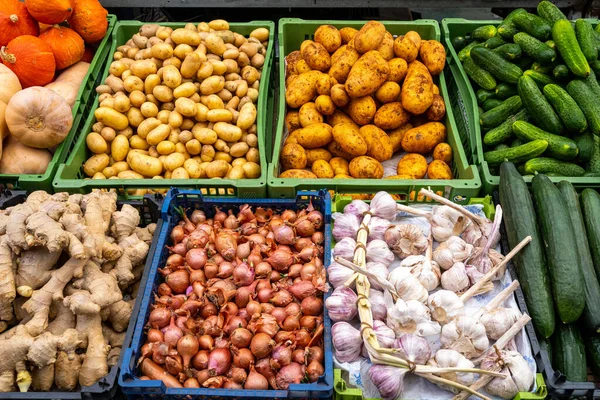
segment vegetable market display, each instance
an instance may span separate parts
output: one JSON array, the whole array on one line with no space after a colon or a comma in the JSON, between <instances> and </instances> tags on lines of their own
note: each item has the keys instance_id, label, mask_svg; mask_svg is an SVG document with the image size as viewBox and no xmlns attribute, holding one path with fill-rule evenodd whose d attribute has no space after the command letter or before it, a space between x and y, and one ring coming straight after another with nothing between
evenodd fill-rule
<instances>
[{"instance_id":1,"label":"vegetable market display","mask_svg":"<svg viewBox=\"0 0 600 400\"><path fill-rule=\"evenodd\" d=\"M117 212L116 193L96 191L86 195L61 193L51 195L40 190L30 194L25 202L0 211L0 327L3 332L0 336L0 360L1 392L34 390L39 391L70 391L82 386L91 386L106 375L110 367L117 364L132 312L133 303L138 291L146 257L156 224L140 227L139 211L127 203Z\"/></svg>"}]
</instances>

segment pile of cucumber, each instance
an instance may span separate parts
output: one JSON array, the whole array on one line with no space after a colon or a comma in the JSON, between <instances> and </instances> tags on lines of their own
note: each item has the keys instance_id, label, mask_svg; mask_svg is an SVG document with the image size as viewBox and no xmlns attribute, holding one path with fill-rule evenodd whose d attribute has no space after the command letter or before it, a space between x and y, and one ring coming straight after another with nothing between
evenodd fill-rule
<instances>
[{"instance_id":1,"label":"pile of cucumber","mask_svg":"<svg viewBox=\"0 0 600 400\"><path fill-rule=\"evenodd\" d=\"M499 26L489 25L476 28L468 37L455 37L453 43L465 71L473 83L477 98L485 153L483 158L494 169L506 159L517 164L521 175L531 175L536 172L557 176L600 176L600 87L595 75L600 72L598 53L600 45L600 24L594 28L587 20L568 21L563 13L553 4L544 0L539 3L536 15L521 9L513 10Z\"/></svg>"},{"instance_id":2,"label":"pile of cucumber","mask_svg":"<svg viewBox=\"0 0 600 400\"><path fill-rule=\"evenodd\" d=\"M515 267L538 338L545 340L550 349L553 367L565 375L570 382L587 382L587 365L596 374L600 374L600 273L600 194L592 189L585 189L579 195L570 182L562 181L555 185L545 174L535 174L532 179L531 193L516 166L508 161L500 165L500 179L499 194L504 216L508 242L511 249L529 234L533 240L514 259Z\"/></svg>"}]
</instances>

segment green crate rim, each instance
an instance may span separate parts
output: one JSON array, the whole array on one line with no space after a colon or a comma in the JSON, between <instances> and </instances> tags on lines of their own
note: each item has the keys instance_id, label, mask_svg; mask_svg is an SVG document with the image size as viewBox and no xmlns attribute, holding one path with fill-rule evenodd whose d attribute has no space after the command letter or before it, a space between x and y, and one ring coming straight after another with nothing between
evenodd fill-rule
<instances>
[{"instance_id":1,"label":"green crate rim","mask_svg":"<svg viewBox=\"0 0 600 400\"><path fill-rule=\"evenodd\" d=\"M107 14L108 25L107 32L97 49L89 68L81 84L77 94L76 100L72 109L73 121L72 127L64 141L59 144L44 174L0 174L0 185L12 184L16 182L13 189L24 190L30 191L43 189L52 192L52 182L59 165L66 159L73 141L77 135L81 124L84 118L85 110L89 104L89 97L84 99L84 92L88 89L88 85L94 85L93 76L99 73L106 60L109 46L107 44L117 21L117 15Z\"/></svg>"},{"instance_id":2,"label":"green crate rim","mask_svg":"<svg viewBox=\"0 0 600 400\"><path fill-rule=\"evenodd\" d=\"M337 179L308 179L314 187L339 188L350 193L357 190L356 186L372 191L385 190L391 193L396 193L400 190L410 192L417 191L422 187L445 187L444 193L447 198L451 189L469 192L471 197L477 195L481 187L481 182L477 168L467 163L467 159L454 121L453 112L450 107L446 108L446 125L451 125L453 131L456 135L456 147L458 153L454 154L455 164L459 160L465 171L471 171L473 178L469 179L437 180L424 179L418 180L389 180L353 179L349 180ZM268 178L269 197L285 197L284 193L305 184L307 179L280 178L277 176L279 159L284 130L284 116L286 111L285 90L284 35L284 26L290 24L328 24L338 27L348 26L353 27L362 26L365 21L315 20L305 20L297 18L284 18L279 20L278 26L279 56L279 101L277 125L272 161L269 165ZM442 40L439 25L436 20L419 20L417 21L379 21L388 26L404 26L409 28L415 25L428 25L434 28L436 40ZM448 95L445 75L443 71L439 76L440 82L439 86L444 99L448 99ZM456 197L456 201L465 203L467 197Z\"/></svg>"},{"instance_id":3,"label":"green crate rim","mask_svg":"<svg viewBox=\"0 0 600 400\"><path fill-rule=\"evenodd\" d=\"M79 192L102 188L131 189L167 189L171 187L192 187L210 190L209 195L260 197L266 193L266 181L267 165L265 151L265 145L266 125L268 120L267 107L270 98L269 93L275 43L275 23L271 21L252 21L248 22L229 22L230 29L256 27L265 27L269 29L269 43L265 57L265 65L262 72L264 77L260 82L258 106L260 110L257 117L257 129L259 141L261 176L257 179L242 179L238 180L230 179L109 179L103 180L82 179L75 177L62 177L67 174L66 167L73 167L74 157L81 146L86 146L85 139L95 121L94 112L98 105L99 95L96 95L88 117L66 161L59 166L53 183L55 191ZM140 27L147 23L139 21L118 21L113 32L109 56L114 53L119 45L117 41L117 33L120 27ZM186 22L159 23L159 25L174 28L181 28L185 26ZM109 75L110 63L107 62L101 82ZM233 189L233 193L229 193L228 189ZM79 165L78 173L81 169Z\"/></svg>"}]
</instances>

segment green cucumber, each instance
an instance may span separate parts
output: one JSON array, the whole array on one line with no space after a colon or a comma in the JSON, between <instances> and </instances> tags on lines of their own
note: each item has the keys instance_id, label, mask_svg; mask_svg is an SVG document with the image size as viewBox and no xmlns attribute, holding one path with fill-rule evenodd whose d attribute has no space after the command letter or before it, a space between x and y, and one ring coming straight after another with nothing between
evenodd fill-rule
<instances>
[{"instance_id":1,"label":"green cucumber","mask_svg":"<svg viewBox=\"0 0 600 400\"><path fill-rule=\"evenodd\" d=\"M468 43L468 42L464 36L458 36L453 39L452 40L452 44L455 50L458 51L462 50Z\"/></svg>"},{"instance_id":2,"label":"green cucumber","mask_svg":"<svg viewBox=\"0 0 600 400\"><path fill-rule=\"evenodd\" d=\"M509 83L517 83L519 78L522 76L523 72L519 67L507 61L500 55L484 47L476 47L471 50L471 57L476 64L488 71L497 78L502 81Z\"/></svg>"},{"instance_id":3,"label":"green cucumber","mask_svg":"<svg viewBox=\"0 0 600 400\"><path fill-rule=\"evenodd\" d=\"M585 307L582 315L582 319L588 328L597 332L600 331L600 284L597 279L591 254L586 231L585 224L577 192L573 185L567 181L561 181L556 185L562 194L567 206L567 212L570 217L577 245L576 250L578 254L578 260L583 278L585 293ZM580 168L583 172L583 168L576 166Z\"/></svg>"},{"instance_id":4,"label":"green cucumber","mask_svg":"<svg viewBox=\"0 0 600 400\"><path fill-rule=\"evenodd\" d=\"M543 73L541 73L530 69L525 71L524 72L524 76L528 76L534 80L537 84L541 91L544 87L545 86L549 84L553 84L554 82L551 77Z\"/></svg>"},{"instance_id":5,"label":"green cucumber","mask_svg":"<svg viewBox=\"0 0 600 400\"><path fill-rule=\"evenodd\" d=\"M525 32L539 40L543 41L548 39L550 35L552 30L551 26L547 21L540 17L536 15L529 13L520 13L514 16L513 22L517 28L523 32Z\"/></svg>"},{"instance_id":6,"label":"green cucumber","mask_svg":"<svg viewBox=\"0 0 600 400\"><path fill-rule=\"evenodd\" d=\"M506 142L512 135L512 125L515 121L522 120L528 120L528 116L526 110L522 109L523 110L518 111L515 115L511 116L504 122L486 133L483 139L484 144L491 146Z\"/></svg>"},{"instance_id":7,"label":"green cucumber","mask_svg":"<svg viewBox=\"0 0 600 400\"><path fill-rule=\"evenodd\" d=\"M586 172L583 168L576 164L570 162L560 161L552 158L542 157L538 157L527 161L524 165L525 172L532 175L536 172L545 174L552 173L556 173L565 176L574 176L572 177L582 176Z\"/></svg>"},{"instance_id":8,"label":"green cucumber","mask_svg":"<svg viewBox=\"0 0 600 400\"><path fill-rule=\"evenodd\" d=\"M570 21L561 19L555 22L554 26L552 28L552 37L556 44L559 52L568 67L576 76L587 77L590 71L590 67L581 49L576 36L575 31Z\"/></svg>"},{"instance_id":9,"label":"green cucumber","mask_svg":"<svg viewBox=\"0 0 600 400\"><path fill-rule=\"evenodd\" d=\"M499 125L503 122L509 117L517 112L522 106L522 102L519 96L513 96L501 102L502 104L486 112L480 116L480 123L483 127L490 128L495 127Z\"/></svg>"},{"instance_id":10,"label":"green cucumber","mask_svg":"<svg viewBox=\"0 0 600 400\"><path fill-rule=\"evenodd\" d=\"M539 127L546 131L556 134L561 134L563 131L563 125L559 118L538 87L536 82L529 76L523 75L518 82L518 90L524 105L529 114Z\"/></svg>"},{"instance_id":11,"label":"green cucumber","mask_svg":"<svg viewBox=\"0 0 600 400\"><path fill-rule=\"evenodd\" d=\"M590 131L586 131L582 133L574 136L573 138L576 142L579 149L579 153L577 157L577 161L581 163L585 163L589 161L592 157L594 150L594 136Z\"/></svg>"},{"instance_id":12,"label":"green cucumber","mask_svg":"<svg viewBox=\"0 0 600 400\"><path fill-rule=\"evenodd\" d=\"M567 19L563 12L552 3L546 0L544 0L538 3L537 10L537 14L541 17L545 19L551 26L558 20L563 19Z\"/></svg>"},{"instance_id":13,"label":"green cucumber","mask_svg":"<svg viewBox=\"0 0 600 400\"><path fill-rule=\"evenodd\" d=\"M551 74L554 67L553 65L543 64L539 62L535 61L532 65L530 69L537 72L548 75L549 74Z\"/></svg>"},{"instance_id":14,"label":"green cucumber","mask_svg":"<svg viewBox=\"0 0 600 400\"><path fill-rule=\"evenodd\" d=\"M582 80L577 79L567 83L567 91L579 106L583 112L587 120L590 130L596 135L600 135L600 100L595 95L591 87Z\"/></svg>"},{"instance_id":15,"label":"green cucumber","mask_svg":"<svg viewBox=\"0 0 600 400\"><path fill-rule=\"evenodd\" d=\"M600 101L600 86L598 83L596 73L592 70L591 69L590 74L586 79L585 77L585 81L591 89L594 94L595 95L597 100Z\"/></svg>"},{"instance_id":16,"label":"green cucumber","mask_svg":"<svg viewBox=\"0 0 600 400\"><path fill-rule=\"evenodd\" d=\"M476 95L477 101L479 105L483 104L486 100L490 99L495 98L496 95L494 91L491 90L479 89L476 91Z\"/></svg>"},{"instance_id":17,"label":"green cucumber","mask_svg":"<svg viewBox=\"0 0 600 400\"><path fill-rule=\"evenodd\" d=\"M587 21L583 19L577 19L575 23L575 31L577 40L583 54L587 61L590 62L596 60L598 57L598 50L596 46L596 39L592 25Z\"/></svg>"},{"instance_id":18,"label":"green cucumber","mask_svg":"<svg viewBox=\"0 0 600 400\"><path fill-rule=\"evenodd\" d=\"M558 64L560 65L555 66L552 72L553 77L557 80L562 81L564 81L568 79L570 72L567 66L563 64Z\"/></svg>"},{"instance_id":19,"label":"green cucumber","mask_svg":"<svg viewBox=\"0 0 600 400\"><path fill-rule=\"evenodd\" d=\"M518 28L513 23L514 16L520 13L527 13L526 9L520 8L514 10L507 15L504 19L501 24L497 29L498 34L504 39L508 41L512 41L513 35L519 32Z\"/></svg>"},{"instance_id":20,"label":"green cucumber","mask_svg":"<svg viewBox=\"0 0 600 400\"><path fill-rule=\"evenodd\" d=\"M518 91L517 89L514 85L510 85L505 83L502 83L498 84L495 90L495 94L497 98L502 99L506 99L513 96L518 95Z\"/></svg>"},{"instance_id":21,"label":"green cucumber","mask_svg":"<svg viewBox=\"0 0 600 400\"><path fill-rule=\"evenodd\" d=\"M475 47L476 46L481 44L481 42L477 41L473 41L459 51L458 56L459 60L462 61L467 57L469 57L471 49Z\"/></svg>"},{"instance_id":22,"label":"green cucumber","mask_svg":"<svg viewBox=\"0 0 600 400\"><path fill-rule=\"evenodd\" d=\"M475 28L471 34L471 37L476 40L485 41L495 36L496 36L497 30L496 26L492 25L484 25L486 26L482 26Z\"/></svg>"},{"instance_id":23,"label":"green cucumber","mask_svg":"<svg viewBox=\"0 0 600 400\"><path fill-rule=\"evenodd\" d=\"M597 334L587 334L583 335L587 356L588 354L588 362L593 373L595 377L600 376L600 335L596 333Z\"/></svg>"},{"instance_id":24,"label":"green cucumber","mask_svg":"<svg viewBox=\"0 0 600 400\"><path fill-rule=\"evenodd\" d=\"M505 144L501 143L503 144L500 144L494 147L494 150L504 150L509 148L509 146Z\"/></svg>"},{"instance_id":25,"label":"green cucumber","mask_svg":"<svg viewBox=\"0 0 600 400\"><path fill-rule=\"evenodd\" d=\"M592 70L597 73L600 73L600 60L596 60L590 63L591 70Z\"/></svg>"},{"instance_id":26,"label":"green cucumber","mask_svg":"<svg viewBox=\"0 0 600 400\"><path fill-rule=\"evenodd\" d=\"M490 49L494 49L506 43L500 36L495 36L485 41L484 46L485 47Z\"/></svg>"},{"instance_id":27,"label":"green cucumber","mask_svg":"<svg viewBox=\"0 0 600 400\"><path fill-rule=\"evenodd\" d=\"M503 100L499 99L490 99L486 100L482 106L482 107L484 111L488 111L502 104L503 102Z\"/></svg>"},{"instance_id":28,"label":"green cucumber","mask_svg":"<svg viewBox=\"0 0 600 400\"><path fill-rule=\"evenodd\" d=\"M542 174L537 174L532 179L531 187L538 220L540 224L541 234L546 250L546 257L550 278L553 296L560 320L565 324L576 321L582 314L585 304L583 277L578 262L575 238L571 221L567 211L566 204L559 190L548 177Z\"/></svg>"},{"instance_id":29,"label":"green cucumber","mask_svg":"<svg viewBox=\"0 0 600 400\"><path fill-rule=\"evenodd\" d=\"M540 140L544 140L548 142L548 148L545 154L543 155L566 161L574 159L578 155L578 150L576 142L569 138L547 132L525 121L515 121L512 127L514 135L525 141Z\"/></svg>"},{"instance_id":30,"label":"green cucumber","mask_svg":"<svg viewBox=\"0 0 600 400\"><path fill-rule=\"evenodd\" d=\"M484 160L492 166L495 165L500 165L502 162L507 161L518 163L523 162L541 155L546 149L548 145L548 142L544 140L535 140L519 146L513 147L506 149L489 151L484 153Z\"/></svg>"},{"instance_id":31,"label":"green cucumber","mask_svg":"<svg viewBox=\"0 0 600 400\"><path fill-rule=\"evenodd\" d=\"M595 270L597 279L600 279L600 195L597 191L588 188L582 191L580 199L584 217L587 233L588 242L594 263Z\"/></svg>"},{"instance_id":32,"label":"green cucumber","mask_svg":"<svg viewBox=\"0 0 600 400\"><path fill-rule=\"evenodd\" d=\"M571 382L583 382L587 381L587 369L585 348L581 334L577 324L558 324L555 334L552 339L554 368L566 376L567 380Z\"/></svg>"},{"instance_id":33,"label":"green cucumber","mask_svg":"<svg viewBox=\"0 0 600 400\"><path fill-rule=\"evenodd\" d=\"M584 172L584 177L591 177L596 178L600 177L600 172L586 172L585 174Z\"/></svg>"},{"instance_id":34,"label":"green cucumber","mask_svg":"<svg viewBox=\"0 0 600 400\"><path fill-rule=\"evenodd\" d=\"M463 67L466 73L469 77L472 80L479 86L484 89L489 90L495 89L497 83L495 78L491 73L477 65L473 61L470 57L466 57L463 61Z\"/></svg>"},{"instance_id":35,"label":"green cucumber","mask_svg":"<svg viewBox=\"0 0 600 400\"><path fill-rule=\"evenodd\" d=\"M504 211L504 219L509 247L513 248L528 235L532 237L531 242L515 255L513 262L524 296L529 314L538 333L544 338L550 337L555 329L555 315L543 245L531 196L527 185L513 164L506 162L500 166L500 178L499 191L500 203Z\"/></svg>"},{"instance_id":36,"label":"green cucumber","mask_svg":"<svg viewBox=\"0 0 600 400\"><path fill-rule=\"evenodd\" d=\"M550 39L551 40L546 40L544 43L554 50L556 50L556 45L554 41Z\"/></svg>"},{"instance_id":37,"label":"green cucumber","mask_svg":"<svg viewBox=\"0 0 600 400\"><path fill-rule=\"evenodd\" d=\"M534 37L524 32L519 32L514 37L514 42L520 46L523 52L535 60L547 64L553 62L556 58L556 52L550 47Z\"/></svg>"},{"instance_id":38,"label":"green cucumber","mask_svg":"<svg viewBox=\"0 0 600 400\"><path fill-rule=\"evenodd\" d=\"M593 135L594 144L592 153L591 157L588 161L585 166L586 171L593 173L600 173L600 136Z\"/></svg>"},{"instance_id":39,"label":"green cucumber","mask_svg":"<svg viewBox=\"0 0 600 400\"><path fill-rule=\"evenodd\" d=\"M492 50L496 53L501 55L505 60L511 61L520 58L522 54L522 51L520 46L516 44L512 43L508 43L500 46Z\"/></svg>"},{"instance_id":40,"label":"green cucumber","mask_svg":"<svg viewBox=\"0 0 600 400\"><path fill-rule=\"evenodd\" d=\"M587 121L584 114L575 101L566 90L555 84L549 84L544 87L543 91L546 98L553 107L556 112L563 123L567 132L580 133L587 129Z\"/></svg>"}]
</instances>

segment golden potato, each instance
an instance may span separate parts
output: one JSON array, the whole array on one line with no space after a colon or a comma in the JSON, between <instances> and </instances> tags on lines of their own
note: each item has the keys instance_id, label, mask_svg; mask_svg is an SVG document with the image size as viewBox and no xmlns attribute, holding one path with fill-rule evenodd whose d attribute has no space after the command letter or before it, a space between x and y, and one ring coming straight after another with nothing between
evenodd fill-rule
<instances>
[{"instance_id":1,"label":"golden potato","mask_svg":"<svg viewBox=\"0 0 600 400\"><path fill-rule=\"evenodd\" d=\"M279 177L282 178L306 179L314 179L319 178L312 172L307 170L301 169L290 169L280 173Z\"/></svg>"},{"instance_id":2,"label":"golden potato","mask_svg":"<svg viewBox=\"0 0 600 400\"><path fill-rule=\"evenodd\" d=\"M413 41L413 42L417 48L417 49L421 49L420 48L422 41L421 37L420 37L419 33L418 33L414 31L410 31L403 35L409 38L409 39Z\"/></svg>"},{"instance_id":3,"label":"golden potato","mask_svg":"<svg viewBox=\"0 0 600 400\"><path fill-rule=\"evenodd\" d=\"M285 117L285 125L290 134L291 133L298 129L300 129L302 126L300 122L299 116L299 112L297 111L291 110L289 111L288 111Z\"/></svg>"},{"instance_id":4,"label":"golden potato","mask_svg":"<svg viewBox=\"0 0 600 400\"><path fill-rule=\"evenodd\" d=\"M299 74L313 70L311 68L303 58L296 63L296 69L298 74Z\"/></svg>"},{"instance_id":5,"label":"golden potato","mask_svg":"<svg viewBox=\"0 0 600 400\"><path fill-rule=\"evenodd\" d=\"M445 103L442 97L438 94L434 94L433 99L433 103L426 112L426 115L429 121L440 121L444 118L446 111Z\"/></svg>"},{"instance_id":6,"label":"golden potato","mask_svg":"<svg viewBox=\"0 0 600 400\"><path fill-rule=\"evenodd\" d=\"M305 151L303 147L297 144L288 144L283 147L281 153L281 165L284 170L293 169L302 169L306 167L307 163L307 156Z\"/></svg>"},{"instance_id":7,"label":"golden potato","mask_svg":"<svg viewBox=\"0 0 600 400\"><path fill-rule=\"evenodd\" d=\"M397 165L397 175L406 175L410 176L414 179L422 179L427 172L427 162L424 156L418 154L412 153L408 153L402 157L399 161Z\"/></svg>"},{"instance_id":8,"label":"golden potato","mask_svg":"<svg viewBox=\"0 0 600 400\"><path fill-rule=\"evenodd\" d=\"M383 167L380 162L375 159L368 156L361 156L355 158L350 162L349 167L350 174L353 178L362 179L380 179L383 177L384 171Z\"/></svg>"},{"instance_id":9,"label":"golden potato","mask_svg":"<svg viewBox=\"0 0 600 400\"><path fill-rule=\"evenodd\" d=\"M338 124L341 123L348 123L355 124L353 120L346 114L340 110L336 110L333 114L327 117L327 123L333 127Z\"/></svg>"},{"instance_id":10,"label":"golden potato","mask_svg":"<svg viewBox=\"0 0 600 400\"><path fill-rule=\"evenodd\" d=\"M349 161L353 159L355 157L343 150L339 143L333 141L327 146L327 150L335 157L333 158L342 158Z\"/></svg>"},{"instance_id":11,"label":"golden potato","mask_svg":"<svg viewBox=\"0 0 600 400\"><path fill-rule=\"evenodd\" d=\"M390 70L387 80L393 82L400 83L405 77L407 73L408 68L408 64L405 59L399 58L394 58L388 61L388 65Z\"/></svg>"},{"instance_id":12,"label":"golden potato","mask_svg":"<svg viewBox=\"0 0 600 400\"><path fill-rule=\"evenodd\" d=\"M435 95L437 95L435 94L440 95L440 91L438 86L434 83L433 86L433 94Z\"/></svg>"},{"instance_id":13,"label":"golden potato","mask_svg":"<svg viewBox=\"0 0 600 400\"><path fill-rule=\"evenodd\" d=\"M391 131L387 132L389 138L392 145L393 150L394 154L402 149L402 139L405 133L414 127L409 123L407 123Z\"/></svg>"},{"instance_id":14,"label":"golden potato","mask_svg":"<svg viewBox=\"0 0 600 400\"><path fill-rule=\"evenodd\" d=\"M223 178L229 171L230 164L223 160L214 160L209 163L206 167L206 174L208 178Z\"/></svg>"},{"instance_id":15,"label":"golden potato","mask_svg":"<svg viewBox=\"0 0 600 400\"><path fill-rule=\"evenodd\" d=\"M345 27L339 30L340 33L342 41L342 43L347 44L358 32L359 31L354 28L350 27Z\"/></svg>"},{"instance_id":16,"label":"golden potato","mask_svg":"<svg viewBox=\"0 0 600 400\"><path fill-rule=\"evenodd\" d=\"M439 75L443 70L445 66L446 58L446 53L443 45L439 42L435 40L422 40L419 52L421 59L432 75Z\"/></svg>"},{"instance_id":17,"label":"golden potato","mask_svg":"<svg viewBox=\"0 0 600 400\"><path fill-rule=\"evenodd\" d=\"M324 119L317 109L316 104L312 102L307 103L303 104L299 111L299 116L300 124L304 127L317 123L323 123Z\"/></svg>"},{"instance_id":18,"label":"golden potato","mask_svg":"<svg viewBox=\"0 0 600 400\"><path fill-rule=\"evenodd\" d=\"M426 112L433 102L433 81L428 69L425 65L418 61L414 61L409 64L407 74L401 92L401 98L404 109L413 114L417 115Z\"/></svg>"},{"instance_id":19,"label":"golden potato","mask_svg":"<svg viewBox=\"0 0 600 400\"><path fill-rule=\"evenodd\" d=\"M326 146L328 144L333 140L332 129L330 125L323 123L316 123L300 129L297 132L297 138L298 144L307 149L312 149Z\"/></svg>"},{"instance_id":20,"label":"golden potato","mask_svg":"<svg viewBox=\"0 0 600 400\"><path fill-rule=\"evenodd\" d=\"M317 80L316 84L316 88L317 94L322 95L329 95L331 90L332 82L331 78L330 76L326 74L322 74Z\"/></svg>"},{"instance_id":21,"label":"golden potato","mask_svg":"<svg viewBox=\"0 0 600 400\"><path fill-rule=\"evenodd\" d=\"M451 170L449 166L445 162L441 160L433 160L429 165L427 169L427 174L429 179L437 179L448 180L453 179L453 175Z\"/></svg>"},{"instance_id":22,"label":"golden potato","mask_svg":"<svg viewBox=\"0 0 600 400\"><path fill-rule=\"evenodd\" d=\"M293 108L298 108L310 101L316 96L316 85L317 79L323 74L318 71L309 71L301 74L287 87L285 92L287 105Z\"/></svg>"},{"instance_id":23,"label":"golden potato","mask_svg":"<svg viewBox=\"0 0 600 400\"><path fill-rule=\"evenodd\" d=\"M416 179L411 175L391 175L393 176L388 176L383 178L383 179L390 180L405 180Z\"/></svg>"},{"instance_id":24,"label":"golden potato","mask_svg":"<svg viewBox=\"0 0 600 400\"><path fill-rule=\"evenodd\" d=\"M305 40L302 44L300 50L301 54L303 58L311 69L321 71L327 71L331 66L331 59L329 54L323 45L319 43L309 40Z\"/></svg>"},{"instance_id":25,"label":"golden potato","mask_svg":"<svg viewBox=\"0 0 600 400\"><path fill-rule=\"evenodd\" d=\"M351 99L347 109L347 113L352 119L355 122L359 125L364 125L370 123L373 119L375 115L376 111L376 104L371 96L362 96L364 97L355 98Z\"/></svg>"},{"instance_id":26,"label":"golden potato","mask_svg":"<svg viewBox=\"0 0 600 400\"><path fill-rule=\"evenodd\" d=\"M366 155L368 148L367 143L361 134L359 128L354 124L342 123L334 126L333 131L332 131L334 140L341 146L344 151L354 156Z\"/></svg>"},{"instance_id":27,"label":"golden potato","mask_svg":"<svg viewBox=\"0 0 600 400\"><path fill-rule=\"evenodd\" d=\"M314 41L321 44L329 53L333 53L341 46L342 42L341 35L337 28L332 25L322 25L318 27L314 34Z\"/></svg>"},{"instance_id":28,"label":"golden potato","mask_svg":"<svg viewBox=\"0 0 600 400\"><path fill-rule=\"evenodd\" d=\"M329 162L333 170L335 175L349 175L349 164L347 160L343 158L339 157L333 157Z\"/></svg>"},{"instance_id":29,"label":"golden potato","mask_svg":"<svg viewBox=\"0 0 600 400\"><path fill-rule=\"evenodd\" d=\"M338 174L336 175L335 175L333 179L355 179L349 175L345 174Z\"/></svg>"},{"instance_id":30,"label":"golden potato","mask_svg":"<svg viewBox=\"0 0 600 400\"><path fill-rule=\"evenodd\" d=\"M296 131L290 133L285 139L283 144L284 146L292 143L297 144L297 130L294 130Z\"/></svg>"},{"instance_id":31,"label":"golden potato","mask_svg":"<svg viewBox=\"0 0 600 400\"><path fill-rule=\"evenodd\" d=\"M391 81L387 81L382 84L375 94L377 101L384 104L394 102L399 100L401 89L399 84Z\"/></svg>"},{"instance_id":32,"label":"golden potato","mask_svg":"<svg viewBox=\"0 0 600 400\"><path fill-rule=\"evenodd\" d=\"M367 143L368 148L367 155L374 158L379 161L384 161L390 159L393 154L393 148L387 134L375 125L366 125L360 128L360 133Z\"/></svg>"},{"instance_id":33,"label":"golden potato","mask_svg":"<svg viewBox=\"0 0 600 400\"><path fill-rule=\"evenodd\" d=\"M338 82L343 83L345 82L351 70L353 65L360 59L360 55L355 49L348 46L342 46L332 57L332 64L328 74L336 79Z\"/></svg>"},{"instance_id":34,"label":"golden potato","mask_svg":"<svg viewBox=\"0 0 600 400\"><path fill-rule=\"evenodd\" d=\"M424 154L428 154L440 143L446 140L446 128L444 124L437 122L429 122L415 128L411 129L405 133L402 139L402 147L406 152Z\"/></svg>"},{"instance_id":35,"label":"golden potato","mask_svg":"<svg viewBox=\"0 0 600 400\"><path fill-rule=\"evenodd\" d=\"M389 73L389 67L385 59L376 51L369 51L362 56L352 67L345 83L346 91L351 98L355 98L368 95L377 91L381 84L386 81Z\"/></svg>"},{"instance_id":36,"label":"golden potato","mask_svg":"<svg viewBox=\"0 0 600 400\"><path fill-rule=\"evenodd\" d=\"M403 35L404 36L399 36L395 39L393 47L396 56L405 60L409 63L415 60L419 54L418 49L414 42L407 36Z\"/></svg>"},{"instance_id":37,"label":"golden potato","mask_svg":"<svg viewBox=\"0 0 600 400\"><path fill-rule=\"evenodd\" d=\"M375 21L369 21L354 35L353 40L354 46L359 53L363 54L378 48L383 40L386 32L385 26L381 22Z\"/></svg>"},{"instance_id":38,"label":"golden potato","mask_svg":"<svg viewBox=\"0 0 600 400\"><path fill-rule=\"evenodd\" d=\"M127 156L127 161L132 170L146 177L151 178L158 175L161 175L163 170L163 165L161 161L157 158L143 154L139 152L135 151L130 151Z\"/></svg>"},{"instance_id":39,"label":"golden potato","mask_svg":"<svg viewBox=\"0 0 600 400\"><path fill-rule=\"evenodd\" d=\"M440 143L434 148L433 153L433 159L435 160L439 160L443 161L447 164L450 165L452 162L452 150L451 146L447 143Z\"/></svg>"},{"instance_id":40,"label":"golden potato","mask_svg":"<svg viewBox=\"0 0 600 400\"><path fill-rule=\"evenodd\" d=\"M374 117L374 124L378 127L385 130L395 129L406 123L410 120L411 116L407 111L405 111L400 102L392 102L382 105L377 111Z\"/></svg>"},{"instance_id":41,"label":"golden potato","mask_svg":"<svg viewBox=\"0 0 600 400\"><path fill-rule=\"evenodd\" d=\"M306 149L305 151L307 159L307 161L306 166L311 167L314 162L318 160L323 160L329 162L332 158L333 157L331 153L327 150L322 148L317 148L319 149Z\"/></svg>"},{"instance_id":42,"label":"golden potato","mask_svg":"<svg viewBox=\"0 0 600 400\"><path fill-rule=\"evenodd\" d=\"M96 173L100 172L109 166L110 159L108 155L103 153L104 154L96 154L90 157L83 165L83 169L85 174L90 177L94 176Z\"/></svg>"},{"instance_id":43,"label":"golden potato","mask_svg":"<svg viewBox=\"0 0 600 400\"><path fill-rule=\"evenodd\" d=\"M324 160L317 160L312 164L311 171L319 178L323 178L330 179L334 177L334 173L332 168L328 162Z\"/></svg>"},{"instance_id":44,"label":"golden potato","mask_svg":"<svg viewBox=\"0 0 600 400\"><path fill-rule=\"evenodd\" d=\"M333 102L337 107L345 107L349 103L350 99L343 84L336 84L331 88L330 95Z\"/></svg>"},{"instance_id":45,"label":"golden potato","mask_svg":"<svg viewBox=\"0 0 600 400\"><path fill-rule=\"evenodd\" d=\"M326 95L319 95L315 101L315 105L317 110L320 114L327 115L331 115L336 111L336 107L332 100L330 96Z\"/></svg>"},{"instance_id":46,"label":"golden potato","mask_svg":"<svg viewBox=\"0 0 600 400\"><path fill-rule=\"evenodd\" d=\"M349 46L345 45L341 45L336 51L331 54L331 61L332 65L336 62L346 49Z\"/></svg>"},{"instance_id":47,"label":"golden potato","mask_svg":"<svg viewBox=\"0 0 600 400\"><path fill-rule=\"evenodd\" d=\"M394 48L394 38L390 33L386 31L384 37L384 38L378 48L376 49L386 61L388 61L395 57Z\"/></svg>"},{"instance_id":48,"label":"golden potato","mask_svg":"<svg viewBox=\"0 0 600 400\"><path fill-rule=\"evenodd\" d=\"M297 62L301 60L302 60L302 56L299 50L295 50L289 54L285 57L286 72L286 76L294 75L298 74L296 67Z\"/></svg>"}]
</instances>

